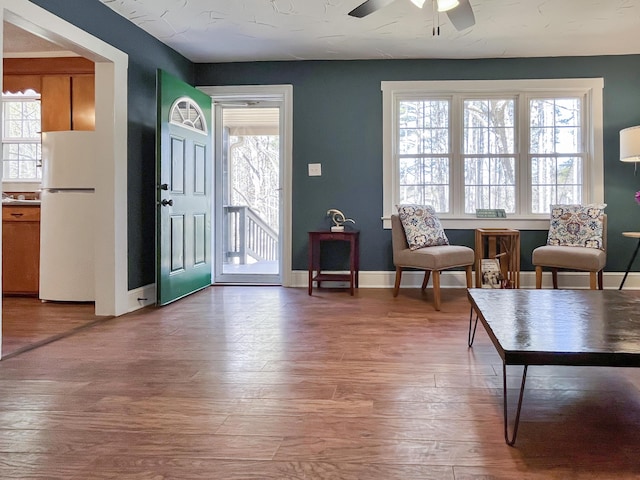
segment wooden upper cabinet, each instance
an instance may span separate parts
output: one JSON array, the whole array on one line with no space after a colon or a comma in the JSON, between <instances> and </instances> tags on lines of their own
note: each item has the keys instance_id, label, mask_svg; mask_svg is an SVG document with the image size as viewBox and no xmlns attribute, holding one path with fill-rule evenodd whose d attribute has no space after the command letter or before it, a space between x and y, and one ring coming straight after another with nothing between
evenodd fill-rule
<instances>
[{"instance_id":1,"label":"wooden upper cabinet","mask_svg":"<svg viewBox=\"0 0 640 480\"><path fill-rule=\"evenodd\" d=\"M41 104L41 113L42 117L41 126L43 132L54 131L65 131L71 129L71 77L62 75L44 75L42 79Z\"/></svg>"},{"instance_id":2,"label":"wooden upper cabinet","mask_svg":"<svg viewBox=\"0 0 640 480\"><path fill-rule=\"evenodd\" d=\"M72 119L71 130L95 130L95 75L74 75L71 78L72 89L71 87L71 109Z\"/></svg>"},{"instance_id":3,"label":"wooden upper cabinet","mask_svg":"<svg viewBox=\"0 0 640 480\"><path fill-rule=\"evenodd\" d=\"M42 116L42 131L89 130L95 130L95 64L89 60L79 57L62 58L4 59L3 91L17 92L30 88L41 94Z\"/></svg>"}]
</instances>

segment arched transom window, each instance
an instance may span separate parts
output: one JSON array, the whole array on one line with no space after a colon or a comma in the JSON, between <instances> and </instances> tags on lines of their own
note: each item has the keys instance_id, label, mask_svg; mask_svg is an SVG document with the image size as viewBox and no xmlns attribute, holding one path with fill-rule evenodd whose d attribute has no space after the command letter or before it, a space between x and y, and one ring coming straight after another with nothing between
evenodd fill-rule
<instances>
[{"instance_id":1,"label":"arched transom window","mask_svg":"<svg viewBox=\"0 0 640 480\"><path fill-rule=\"evenodd\" d=\"M181 97L175 101L171 109L170 116L170 123L191 129L207 135L207 124L202 111L198 105L190 98L186 97Z\"/></svg>"}]
</instances>

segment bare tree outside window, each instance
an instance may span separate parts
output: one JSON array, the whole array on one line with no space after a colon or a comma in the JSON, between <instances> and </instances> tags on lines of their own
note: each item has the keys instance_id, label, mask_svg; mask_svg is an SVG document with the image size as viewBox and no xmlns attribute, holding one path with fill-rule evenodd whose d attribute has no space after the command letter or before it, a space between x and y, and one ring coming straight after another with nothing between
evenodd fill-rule
<instances>
[{"instance_id":1,"label":"bare tree outside window","mask_svg":"<svg viewBox=\"0 0 640 480\"><path fill-rule=\"evenodd\" d=\"M463 113L464 119L464 145L463 149L465 197L465 213L475 213L476 209L499 208L511 214L515 211L516 205L515 128L515 99L475 99L464 101Z\"/></svg>"},{"instance_id":2,"label":"bare tree outside window","mask_svg":"<svg viewBox=\"0 0 640 480\"><path fill-rule=\"evenodd\" d=\"M3 134L2 149L3 181L39 181L41 177L41 119L40 96L31 89L23 93L13 94L2 94L2 122Z\"/></svg>"},{"instance_id":3,"label":"bare tree outside window","mask_svg":"<svg viewBox=\"0 0 640 480\"><path fill-rule=\"evenodd\" d=\"M232 156L230 179L231 187L230 192L232 205L245 205L250 207L275 231L279 231L279 200L278 196L279 176L279 135L243 135L241 136L230 136L229 140L230 152Z\"/></svg>"},{"instance_id":4,"label":"bare tree outside window","mask_svg":"<svg viewBox=\"0 0 640 480\"><path fill-rule=\"evenodd\" d=\"M438 212L447 212L451 209L449 204L450 174L449 100L421 100L417 101L401 101L399 120L399 195L401 204L429 204Z\"/></svg>"},{"instance_id":5,"label":"bare tree outside window","mask_svg":"<svg viewBox=\"0 0 640 480\"><path fill-rule=\"evenodd\" d=\"M531 99L530 104L530 140L529 151L532 179L532 212L537 213L549 212L550 204L578 204L582 202L584 156L581 135L582 129L581 98L551 98Z\"/></svg>"}]
</instances>

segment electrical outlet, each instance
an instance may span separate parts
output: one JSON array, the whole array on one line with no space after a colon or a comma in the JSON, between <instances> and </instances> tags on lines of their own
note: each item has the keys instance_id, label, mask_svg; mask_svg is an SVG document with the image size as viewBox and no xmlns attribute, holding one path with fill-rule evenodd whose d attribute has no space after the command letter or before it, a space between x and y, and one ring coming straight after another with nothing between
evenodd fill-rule
<instances>
[{"instance_id":1,"label":"electrical outlet","mask_svg":"<svg viewBox=\"0 0 640 480\"><path fill-rule=\"evenodd\" d=\"M311 176L320 176L322 175L321 168L321 164L319 163L315 163L313 164L308 164L308 175Z\"/></svg>"}]
</instances>

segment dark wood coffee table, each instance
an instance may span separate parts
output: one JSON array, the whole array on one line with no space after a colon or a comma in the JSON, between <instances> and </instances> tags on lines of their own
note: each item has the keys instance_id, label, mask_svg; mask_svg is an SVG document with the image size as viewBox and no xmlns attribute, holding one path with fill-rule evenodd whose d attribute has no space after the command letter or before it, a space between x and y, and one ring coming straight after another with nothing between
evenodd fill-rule
<instances>
[{"instance_id":1,"label":"dark wood coffee table","mask_svg":"<svg viewBox=\"0 0 640 480\"><path fill-rule=\"evenodd\" d=\"M479 318L503 361L504 434L507 445L514 445L517 433L528 365L537 365L640 367L640 292L612 290L546 290L508 289L468 289L468 297L471 303L468 345L472 346ZM513 432L510 439L508 429L506 365L520 365L524 367ZM474 311L477 316L473 322Z\"/></svg>"}]
</instances>

